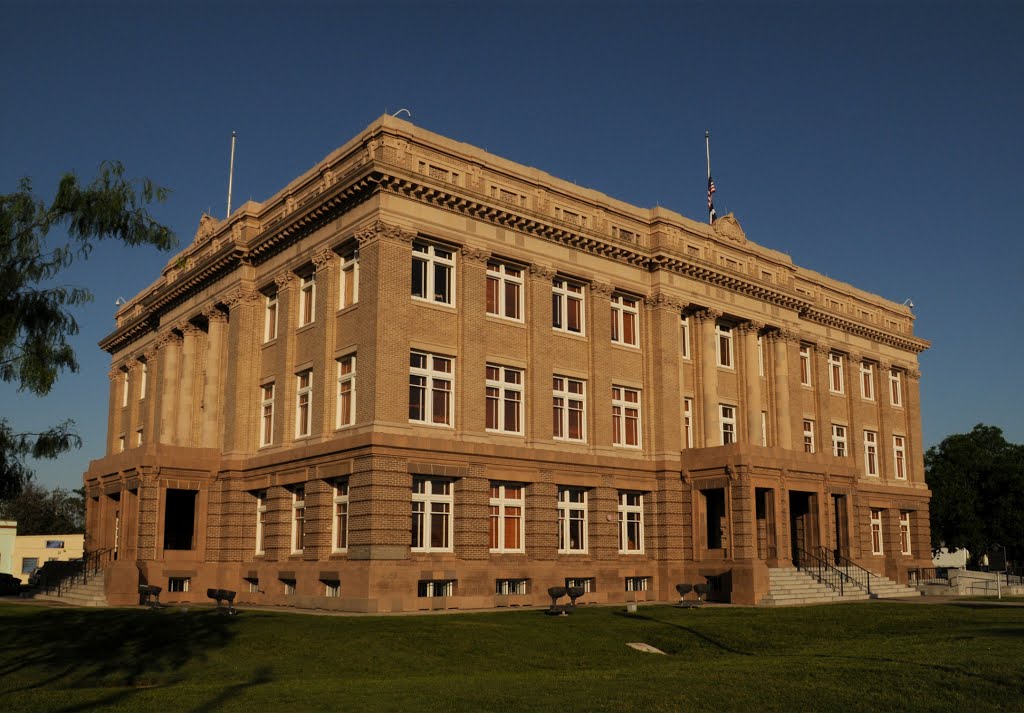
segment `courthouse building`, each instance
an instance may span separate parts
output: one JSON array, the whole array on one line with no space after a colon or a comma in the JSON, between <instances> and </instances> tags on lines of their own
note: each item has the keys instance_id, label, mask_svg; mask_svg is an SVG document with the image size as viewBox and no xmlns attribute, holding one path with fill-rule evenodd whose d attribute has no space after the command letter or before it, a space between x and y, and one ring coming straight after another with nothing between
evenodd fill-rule
<instances>
[{"instance_id":1,"label":"courthouse building","mask_svg":"<svg viewBox=\"0 0 1024 713\"><path fill-rule=\"evenodd\" d=\"M770 592L769 570L816 556L845 558L897 581L930 562L928 490L924 479L917 356L929 343L915 336L909 308L795 265L789 256L750 241L732 215L706 225L663 208L641 209L385 115L264 203L247 202L223 222L204 215L194 240L116 314L116 329L100 343L112 356L106 454L86 472L88 550L106 552L106 597L111 604L136 602L139 583L164 587L166 601L204 601L208 586L237 590L238 601L376 612L543 604L548 587L571 582L586 589L584 603L674 599L676 583L710 581L717 598L755 604Z\"/></svg>"}]
</instances>

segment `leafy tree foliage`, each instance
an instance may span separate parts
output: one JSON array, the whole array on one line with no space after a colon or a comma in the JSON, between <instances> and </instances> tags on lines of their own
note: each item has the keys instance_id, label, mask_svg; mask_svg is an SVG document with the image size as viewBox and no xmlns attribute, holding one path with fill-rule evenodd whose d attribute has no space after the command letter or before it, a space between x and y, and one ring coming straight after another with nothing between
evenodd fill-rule
<instances>
[{"instance_id":1,"label":"leafy tree foliage","mask_svg":"<svg viewBox=\"0 0 1024 713\"><path fill-rule=\"evenodd\" d=\"M970 433L951 435L925 453L925 462L927 481L933 493L930 506L933 549L944 546L951 550L966 548L976 557L996 543L1006 547L1007 558L1019 563L1024 559L1024 446L1007 442L1000 428L978 424Z\"/></svg>"},{"instance_id":2,"label":"leafy tree foliage","mask_svg":"<svg viewBox=\"0 0 1024 713\"><path fill-rule=\"evenodd\" d=\"M51 490L30 480L17 496L0 503L0 519L18 521L18 535L78 534L84 532L85 522L85 499L84 488L68 491L59 487Z\"/></svg>"},{"instance_id":3,"label":"leafy tree foliage","mask_svg":"<svg viewBox=\"0 0 1024 713\"><path fill-rule=\"evenodd\" d=\"M48 206L33 194L30 179L22 179L16 192L0 196L0 380L17 385L17 390L45 396L63 370L77 371L79 365L67 338L79 331L71 309L92 300L92 295L88 289L54 284L55 278L76 260L87 258L97 241L115 239L129 245L151 245L167 251L176 243L172 231L154 220L146 208L165 199L168 192L146 179L126 179L121 163L105 162L92 182L83 186L72 172L61 179L54 199ZM25 458L52 458L82 444L72 421L65 421L41 432L22 432L6 419L0 419L0 501L17 495L32 475Z\"/></svg>"}]
</instances>

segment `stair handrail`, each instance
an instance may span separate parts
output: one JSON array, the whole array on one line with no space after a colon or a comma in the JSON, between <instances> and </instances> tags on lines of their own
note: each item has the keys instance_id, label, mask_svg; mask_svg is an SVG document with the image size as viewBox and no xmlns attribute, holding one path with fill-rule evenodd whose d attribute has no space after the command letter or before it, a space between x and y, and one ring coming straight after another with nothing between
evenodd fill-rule
<instances>
[{"instance_id":1,"label":"stair handrail","mask_svg":"<svg viewBox=\"0 0 1024 713\"><path fill-rule=\"evenodd\" d=\"M843 575L848 582L866 591L869 596L872 594L871 587L871 580L873 576L877 578L873 573L854 562L837 550L830 550L822 545L819 550L823 558L827 561L829 557L834 558L835 566Z\"/></svg>"},{"instance_id":2,"label":"stair handrail","mask_svg":"<svg viewBox=\"0 0 1024 713\"><path fill-rule=\"evenodd\" d=\"M841 597L844 593L844 575L839 569L829 564L828 560L799 547L797 551L798 557L794 563L797 569L805 572L813 577L820 583L838 592Z\"/></svg>"},{"instance_id":3,"label":"stair handrail","mask_svg":"<svg viewBox=\"0 0 1024 713\"><path fill-rule=\"evenodd\" d=\"M46 580L41 585L44 592L49 595L55 590L58 597L62 596L65 589L74 584L85 584L92 578L102 573L104 564L113 559L113 548L104 548L95 551L83 553L82 559L74 564L78 565L54 580Z\"/></svg>"}]
</instances>

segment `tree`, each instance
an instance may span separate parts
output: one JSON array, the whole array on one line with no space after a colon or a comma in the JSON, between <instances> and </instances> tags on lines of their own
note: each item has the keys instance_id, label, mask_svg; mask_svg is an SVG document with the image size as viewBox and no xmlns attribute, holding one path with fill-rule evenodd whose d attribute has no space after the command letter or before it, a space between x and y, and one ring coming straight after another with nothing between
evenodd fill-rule
<instances>
[{"instance_id":1,"label":"tree","mask_svg":"<svg viewBox=\"0 0 1024 713\"><path fill-rule=\"evenodd\" d=\"M170 229L153 220L146 207L166 199L167 191L146 179L128 179L120 162L103 162L96 178L85 187L72 172L62 177L53 201L47 206L32 193L31 180L23 177L16 192L0 196L0 380L17 385L17 390L39 395L47 394L62 371L77 371L78 363L67 338L79 331L71 308L92 300L89 289L52 284L54 279L77 259L86 259L97 241L113 239L129 245L152 245L161 250L170 250L177 240ZM82 444L72 421L66 420L40 432L21 432L6 419L0 419L0 501L16 496L32 476L25 458L53 458Z\"/></svg>"},{"instance_id":2,"label":"tree","mask_svg":"<svg viewBox=\"0 0 1024 713\"><path fill-rule=\"evenodd\" d=\"M1007 442L999 428L978 424L970 433L947 436L939 445L928 449L925 455L926 479L933 493L930 507L933 550L945 546L951 550L965 548L976 556L995 544L1004 545L1008 558L1019 563L1024 557L1024 446Z\"/></svg>"},{"instance_id":3,"label":"tree","mask_svg":"<svg viewBox=\"0 0 1024 713\"><path fill-rule=\"evenodd\" d=\"M30 480L17 496L0 503L0 519L18 521L18 535L76 534L85 532L85 500L84 489L77 489L71 492L59 487L51 490Z\"/></svg>"}]
</instances>

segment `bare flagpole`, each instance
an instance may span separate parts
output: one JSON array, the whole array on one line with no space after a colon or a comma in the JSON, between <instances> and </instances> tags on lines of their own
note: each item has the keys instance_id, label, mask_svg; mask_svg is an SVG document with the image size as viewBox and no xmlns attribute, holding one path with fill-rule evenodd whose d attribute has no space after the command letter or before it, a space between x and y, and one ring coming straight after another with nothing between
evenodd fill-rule
<instances>
[{"instance_id":1,"label":"bare flagpole","mask_svg":"<svg viewBox=\"0 0 1024 713\"><path fill-rule=\"evenodd\" d=\"M230 158L229 175L229 181L227 199L227 213L226 218L229 218L231 214L232 186L233 182L233 167L235 151L236 137L236 133L234 130L232 133Z\"/></svg>"}]
</instances>

